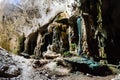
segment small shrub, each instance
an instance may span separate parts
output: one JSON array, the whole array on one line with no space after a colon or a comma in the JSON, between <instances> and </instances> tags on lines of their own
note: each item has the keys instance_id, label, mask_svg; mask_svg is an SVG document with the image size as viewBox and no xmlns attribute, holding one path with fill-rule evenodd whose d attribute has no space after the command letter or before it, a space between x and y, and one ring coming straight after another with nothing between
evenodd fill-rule
<instances>
[{"instance_id":1,"label":"small shrub","mask_svg":"<svg viewBox=\"0 0 120 80\"><path fill-rule=\"evenodd\" d=\"M71 50L74 51L76 47L76 44L75 43L71 43Z\"/></svg>"},{"instance_id":2,"label":"small shrub","mask_svg":"<svg viewBox=\"0 0 120 80\"><path fill-rule=\"evenodd\" d=\"M71 55L72 54L68 51L65 51L63 55L65 57L67 57Z\"/></svg>"}]
</instances>

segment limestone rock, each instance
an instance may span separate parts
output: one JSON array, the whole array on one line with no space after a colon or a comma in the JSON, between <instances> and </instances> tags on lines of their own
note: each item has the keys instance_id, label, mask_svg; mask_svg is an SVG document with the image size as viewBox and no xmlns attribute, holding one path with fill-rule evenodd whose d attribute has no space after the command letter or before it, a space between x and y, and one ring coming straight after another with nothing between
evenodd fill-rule
<instances>
[{"instance_id":1,"label":"limestone rock","mask_svg":"<svg viewBox=\"0 0 120 80\"><path fill-rule=\"evenodd\" d=\"M56 52L48 51L42 55L44 56L42 57L49 59L53 59L61 56L61 54L57 54Z\"/></svg>"},{"instance_id":2,"label":"limestone rock","mask_svg":"<svg viewBox=\"0 0 120 80\"><path fill-rule=\"evenodd\" d=\"M33 33L38 33L41 28L41 27L45 27L45 30L47 30L46 25L47 23L51 23L50 22L58 13L63 12L67 12L67 15L70 16L72 15L72 4L75 2L72 0L67 0L69 1L63 0L62 1L56 0L57 1L53 0L34 0L15 0L16 1L10 0L0 0L0 33L0 46L1 46L6 49L15 53L21 52L25 50L22 49L22 50L19 48L24 48L24 46L21 47L21 45L23 45L25 40L27 39L31 41L28 45L35 46L37 45L32 45L30 44L37 43L37 41L35 42L28 37ZM37 36L36 34L36 39L34 37L35 41L37 38ZM32 52L29 54L33 54L33 50ZM34 47L30 47L33 48L34 50Z\"/></svg>"},{"instance_id":3,"label":"limestone rock","mask_svg":"<svg viewBox=\"0 0 120 80\"><path fill-rule=\"evenodd\" d=\"M19 67L17 66L15 62L12 58L12 56L11 56L4 50L0 48L0 77L8 77L6 78L11 77L18 77L16 76L20 75L21 72Z\"/></svg>"},{"instance_id":4,"label":"limestone rock","mask_svg":"<svg viewBox=\"0 0 120 80\"><path fill-rule=\"evenodd\" d=\"M120 80L120 74L119 74L115 76L116 77L110 80Z\"/></svg>"},{"instance_id":5,"label":"limestone rock","mask_svg":"<svg viewBox=\"0 0 120 80\"><path fill-rule=\"evenodd\" d=\"M88 73L94 75L104 76L112 74L111 70L107 65L103 65L90 59L82 57L76 58L78 57L74 57L70 59L65 59L65 61L71 64L72 68L72 69L76 71L76 70L79 71L83 72L84 73Z\"/></svg>"},{"instance_id":6,"label":"limestone rock","mask_svg":"<svg viewBox=\"0 0 120 80\"><path fill-rule=\"evenodd\" d=\"M45 65L45 69L49 70L49 72L50 70L52 75L61 76L69 75L71 69L65 68L66 67L61 67L57 65L57 62L50 62L52 63L47 63L49 64Z\"/></svg>"},{"instance_id":7,"label":"limestone rock","mask_svg":"<svg viewBox=\"0 0 120 80\"><path fill-rule=\"evenodd\" d=\"M33 67L37 68L35 67L41 67L49 62L49 60L44 59L42 60L35 60L33 63Z\"/></svg>"}]
</instances>

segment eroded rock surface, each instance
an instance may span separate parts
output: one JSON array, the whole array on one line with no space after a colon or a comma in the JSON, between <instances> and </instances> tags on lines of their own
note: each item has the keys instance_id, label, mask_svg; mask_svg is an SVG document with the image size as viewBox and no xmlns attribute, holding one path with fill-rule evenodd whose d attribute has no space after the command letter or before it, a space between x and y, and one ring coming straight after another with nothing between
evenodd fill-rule
<instances>
[{"instance_id":1,"label":"eroded rock surface","mask_svg":"<svg viewBox=\"0 0 120 80\"><path fill-rule=\"evenodd\" d=\"M33 64L31 63L35 60L30 59L26 59L22 57L10 54L10 53L5 50L1 48L0 49L0 79L3 80L10 80L8 79L13 80L38 80L43 79L47 80L48 78L44 75L46 74L40 74L39 75L40 71L34 68L33 69ZM42 73L42 70L41 71Z\"/></svg>"},{"instance_id":2,"label":"eroded rock surface","mask_svg":"<svg viewBox=\"0 0 120 80\"><path fill-rule=\"evenodd\" d=\"M11 55L7 52L4 50L3 51L0 47L0 77L3 77L10 78L19 76L21 74L21 70L14 60L13 59Z\"/></svg>"},{"instance_id":3,"label":"eroded rock surface","mask_svg":"<svg viewBox=\"0 0 120 80\"><path fill-rule=\"evenodd\" d=\"M34 51L33 51L35 47L37 43L38 33L39 31L37 30L41 30L41 27L44 27L44 30L41 31L43 36L43 34L46 30L47 29L46 26L48 26L48 23L52 23L51 22L58 13L62 12L66 12L68 13L67 15L71 16L73 14L72 10L72 4L74 4L74 0L68 0L70 1L62 0L63 1L55 0L47 0L43 1L37 0L19 0L15 1L11 0L1 0L0 3L0 31L1 29L0 36L0 46L1 46L6 49L15 53L21 52L24 51L24 44L29 44L30 47L29 47L32 51L27 51L31 54L33 54ZM32 35L34 35L34 37L33 37ZM32 39L34 38L34 40Z\"/></svg>"},{"instance_id":4,"label":"eroded rock surface","mask_svg":"<svg viewBox=\"0 0 120 80\"><path fill-rule=\"evenodd\" d=\"M73 77L76 80L78 80L76 79L83 80L80 78L84 78L83 77L89 80L89 79L91 80L99 78L104 78L102 77L95 77L93 74L93 77L86 77L86 76L82 74L84 73L78 71L74 73L70 73L72 68L75 69L73 68L75 67L71 66L71 62L70 64L66 63L62 57L55 58L54 60L52 59L43 59L39 60L31 59L26 59L23 57L11 54L5 50L1 48L0 49L0 79L3 80L10 80L8 79L13 80L49 80L49 79L53 80L57 80L68 79L73 80ZM92 66L92 62L88 63L87 63L88 61L87 60L83 60L79 58L76 59L74 59L72 64L75 65L75 66L77 70L78 67L80 71L81 67L83 71L83 69L86 70L87 72L89 71L87 67L84 66ZM95 68L99 66L99 65L97 66L95 62L95 65L93 61L93 67L94 65L93 71L94 69ZM104 68L99 69L104 72ZM87 76L91 75L91 74L86 73ZM114 77L112 76L107 78L109 78L109 79ZM82 64L83 62L84 64L84 65ZM78 66L76 66L77 63ZM96 68L98 69L100 68ZM98 73L99 75L99 72ZM77 77L78 76L80 77Z\"/></svg>"}]
</instances>

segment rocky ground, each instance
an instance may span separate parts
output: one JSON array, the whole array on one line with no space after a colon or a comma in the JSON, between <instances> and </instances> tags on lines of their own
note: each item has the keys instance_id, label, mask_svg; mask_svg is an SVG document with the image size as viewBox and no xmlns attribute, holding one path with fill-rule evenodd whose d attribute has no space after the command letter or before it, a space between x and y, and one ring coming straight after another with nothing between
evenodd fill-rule
<instances>
[{"instance_id":1,"label":"rocky ground","mask_svg":"<svg viewBox=\"0 0 120 80\"><path fill-rule=\"evenodd\" d=\"M95 76L91 75L88 73L84 73L77 71L70 72L71 70L71 68L67 66L69 65L64 64L64 62L62 63L59 61L63 61L59 58L55 59L55 60L53 59L52 61L47 59L41 60L27 59L21 56L16 55L12 55L5 50L1 48L0 49L0 80L120 80L119 74L118 76L112 75L101 77L103 76ZM60 65L64 65L62 66L58 66L58 62L62 64Z\"/></svg>"}]
</instances>

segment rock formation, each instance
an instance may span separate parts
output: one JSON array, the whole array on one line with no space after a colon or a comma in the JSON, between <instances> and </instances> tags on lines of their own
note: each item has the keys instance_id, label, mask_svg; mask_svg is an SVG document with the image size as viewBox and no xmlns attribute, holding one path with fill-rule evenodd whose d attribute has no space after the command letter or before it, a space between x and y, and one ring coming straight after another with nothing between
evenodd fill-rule
<instances>
[{"instance_id":1,"label":"rock formation","mask_svg":"<svg viewBox=\"0 0 120 80\"><path fill-rule=\"evenodd\" d=\"M22 52L23 54L21 55L35 55L35 58L43 58L43 54L47 52L47 50L49 50L56 53L64 54L64 52L73 53L78 53L82 55L86 55L90 57L93 57L95 61L106 63L108 62L109 63L118 64L120 60L119 57L120 48L119 41L119 10L119 1L115 1L91 0L59 0L47 0L43 1L37 0L23 0L15 0L17 1L9 0L10 1L5 0L1 0L0 3L0 35L0 46L10 51L18 54ZM80 17L82 21L77 21Z\"/></svg>"},{"instance_id":2,"label":"rock formation","mask_svg":"<svg viewBox=\"0 0 120 80\"><path fill-rule=\"evenodd\" d=\"M36 47L38 39L39 39L39 34L43 36L44 34L47 30L48 25L55 19L53 18L59 14L59 13L64 12L66 11L70 17L71 13L72 15L72 5L74 2L73 0L69 1L64 0L60 1L59 0L55 1L52 0L48 1L41 1L37 0L33 1L24 0L16 0L18 1L8 0L10 1L4 0L6 1L1 0L0 5L1 3L0 14L0 30L1 28L0 37L0 45L4 48L15 53L24 52L22 51L29 53L29 54L33 54L34 50L35 46ZM29 51L28 49L29 46Z\"/></svg>"}]
</instances>

